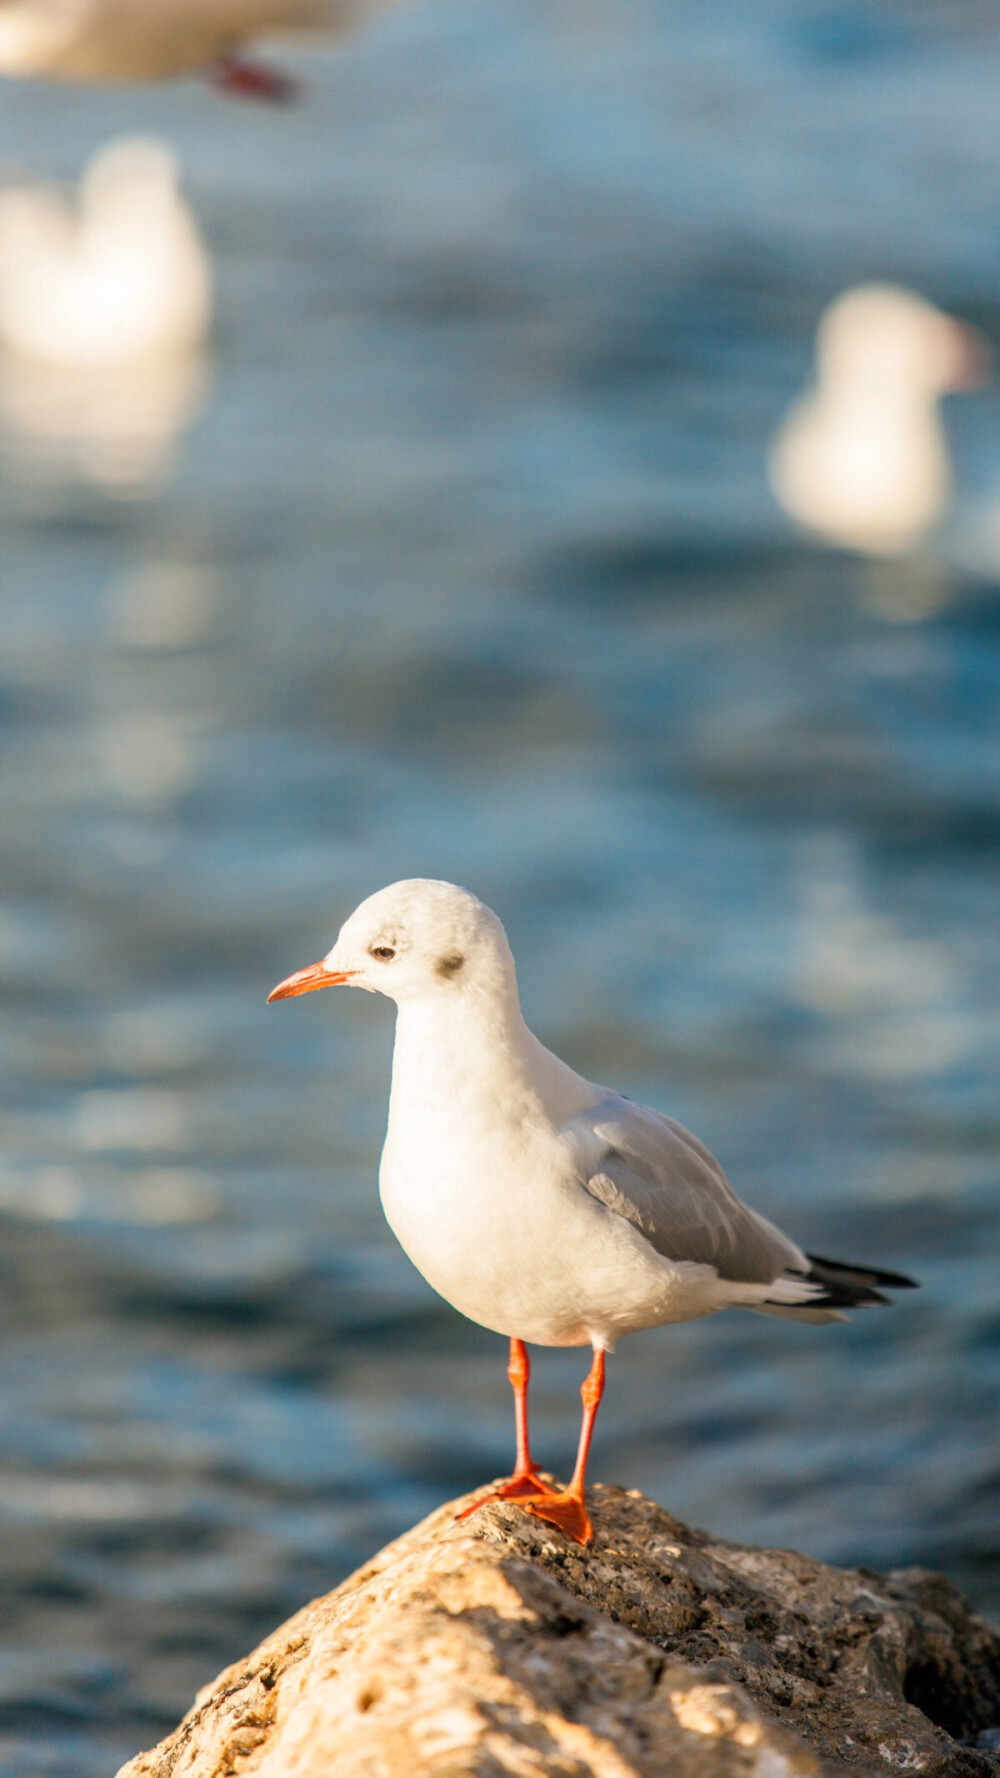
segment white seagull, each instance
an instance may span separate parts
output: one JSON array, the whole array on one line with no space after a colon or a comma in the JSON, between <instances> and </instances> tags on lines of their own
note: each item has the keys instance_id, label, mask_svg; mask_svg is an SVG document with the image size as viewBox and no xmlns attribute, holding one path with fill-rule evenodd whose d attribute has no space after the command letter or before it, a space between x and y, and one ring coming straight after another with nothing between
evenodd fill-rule
<instances>
[{"instance_id":1,"label":"white seagull","mask_svg":"<svg viewBox=\"0 0 1000 1778\"><path fill-rule=\"evenodd\" d=\"M774 440L769 463L771 482L778 500L794 520L839 546L885 557L906 553L945 515L951 493L951 466L938 403L944 394L972 387L984 380L989 359L983 337L908 290L886 284L849 289L830 305L820 321L816 349L816 385L794 404Z\"/></svg>"},{"instance_id":2,"label":"white seagull","mask_svg":"<svg viewBox=\"0 0 1000 1778\"><path fill-rule=\"evenodd\" d=\"M78 82L121 82L165 79L209 69L216 84L236 94L279 99L288 95L290 82L239 55L243 45L264 35L291 31L336 32L356 25L382 0L0 0L0 74Z\"/></svg>"},{"instance_id":3,"label":"white seagull","mask_svg":"<svg viewBox=\"0 0 1000 1778\"><path fill-rule=\"evenodd\" d=\"M275 987L272 1001L343 983L387 995L398 1007L388 1124L379 1177L384 1214L404 1249L434 1289L465 1316L511 1339L509 1376L516 1396L517 1460L513 1475L483 1499L508 1498L584 1545L593 1540L584 1492L587 1457L604 1382L605 1356L619 1337L640 1329L700 1317L732 1305L812 1323L843 1319L842 1310L886 1301L878 1286L910 1287L905 1276L808 1256L774 1225L741 1203L708 1150L674 1120L578 1075L531 1034L521 1013L513 958L499 918L470 892L445 882L417 879L395 883L365 900L348 919L328 955ZM555 1489L539 1474L530 1454L527 1414L528 1359L524 1344L593 1347L593 1363L581 1390L584 1412L576 1466L568 1489Z\"/></svg>"},{"instance_id":4,"label":"white seagull","mask_svg":"<svg viewBox=\"0 0 1000 1778\"><path fill-rule=\"evenodd\" d=\"M103 148L87 167L74 205L55 187L39 184L0 190L0 337L8 347L37 359L64 366L115 367L189 351L203 344L210 323L212 299L211 263L194 218L181 192L177 164L168 147L152 138L119 138Z\"/></svg>"}]
</instances>

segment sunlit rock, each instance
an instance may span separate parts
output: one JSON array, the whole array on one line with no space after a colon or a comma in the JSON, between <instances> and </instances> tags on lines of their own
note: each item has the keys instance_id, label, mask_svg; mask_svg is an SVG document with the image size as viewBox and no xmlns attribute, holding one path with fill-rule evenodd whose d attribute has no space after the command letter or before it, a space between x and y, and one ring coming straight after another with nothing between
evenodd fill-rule
<instances>
[{"instance_id":1,"label":"sunlit rock","mask_svg":"<svg viewBox=\"0 0 1000 1778\"><path fill-rule=\"evenodd\" d=\"M913 1570L887 1577L830 1567L794 1553L744 1548L692 1532L640 1495L599 1487L591 1495L596 1544L584 1551L510 1505L493 1504L460 1523L453 1502L384 1550L329 1596L316 1600L206 1688L174 1735L124 1768L118 1778L211 1778L236 1770L250 1778L406 1778L514 1773L531 1778L818 1778L841 1771L924 1773L925 1778L988 1778L988 1736L1000 1712L1000 1643L945 1580Z\"/></svg>"}]
</instances>

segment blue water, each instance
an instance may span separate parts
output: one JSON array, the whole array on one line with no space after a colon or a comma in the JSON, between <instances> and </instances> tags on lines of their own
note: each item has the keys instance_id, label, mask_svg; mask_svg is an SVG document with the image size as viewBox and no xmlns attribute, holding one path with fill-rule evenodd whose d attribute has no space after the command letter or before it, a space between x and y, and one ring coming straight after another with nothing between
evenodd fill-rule
<instances>
[{"instance_id":1,"label":"blue water","mask_svg":"<svg viewBox=\"0 0 1000 1778\"><path fill-rule=\"evenodd\" d=\"M141 128L173 142L216 265L219 321L206 400L160 489L120 499L67 470L25 481L9 428L0 498L1 1051L0 1554L7 1603L0 1669L0 1769L11 1778L98 1778L165 1732L222 1664L428 1509L508 1466L512 1435L504 1346L438 1302L383 1227L374 1187L392 1035L389 1004L349 994L264 1008L272 983L323 952L360 896L399 875L438 874L470 885L506 920L533 1026L581 1070L672 1111L712 1145L742 1193L811 1248L914 1272L923 1290L844 1328L806 1329L735 1314L626 1341L612 1365L592 1469L723 1535L796 1546L834 1560L944 1566L986 1609L1000 1609L997 1494L1000 847L1000 408L995 387L948 403L957 505L931 560L880 570L797 540L771 502L763 464L769 434L806 373L817 312L841 286L874 276L908 282L1000 340L1000 32L988 8L824 5L694 6L658 0L422 0L349 47L297 62L307 90L289 112L227 105L195 85L115 93L2 88L6 169L70 178L105 139ZM575 1448L581 1354L540 1354L533 1384L539 1458L565 1470Z\"/></svg>"}]
</instances>

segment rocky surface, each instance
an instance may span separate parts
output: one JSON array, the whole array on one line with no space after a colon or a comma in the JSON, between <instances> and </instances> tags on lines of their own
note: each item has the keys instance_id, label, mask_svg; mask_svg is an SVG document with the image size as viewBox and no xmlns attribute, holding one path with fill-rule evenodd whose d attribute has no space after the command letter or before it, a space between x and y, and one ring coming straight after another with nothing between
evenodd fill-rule
<instances>
[{"instance_id":1,"label":"rocky surface","mask_svg":"<svg viewBox=\"0 0 1000 1778\"><path fill-rule=\"evenodd\" d=\"M123 1778L417 1778L729 1778L814 1778L839 1772L920 1773L926 1778L998 1778L1000 1755L988 1750L1000 1718L1000 1639L970 1611L946 1579L914 1569L886 1576L830 1567L795 1553L741 1547L688 1530L648 1500L610 1487L591 1493L596 1543L583 1551L509 1505L493 1504L461 1524L453 1502L387 1548L334 1592L312 1603L200 1694L193 1709L166 1742L122 1768Z\"/></svg>"}]
</instances>

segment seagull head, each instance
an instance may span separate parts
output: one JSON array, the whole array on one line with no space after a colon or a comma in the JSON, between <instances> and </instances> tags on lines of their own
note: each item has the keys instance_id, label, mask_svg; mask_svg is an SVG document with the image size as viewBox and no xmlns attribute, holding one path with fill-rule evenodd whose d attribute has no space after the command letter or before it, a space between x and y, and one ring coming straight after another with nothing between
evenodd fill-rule
<instances>
[{"instance_id":1,"label":"seagull head","mask_svg":"<svg viewBox=\"0 0 1000 1778\"><path fill-rule=\"evenodd\" d=\"M949 392L975 387L986 379L989 367L988 346L977 330L950 317L913 292L892 285L866 285L847 290L827 309L820 323L817 346L821 382L846 388L897 389L930 399Z\"/></svg>"},{"instance_id":2,"label":"seagull head","mask_svg":"<svg viewBox=\"0 0 1000 1778\"><path fill-rule=\"evenodd\" d=\"M333 947L320 962L300 970L278 985L268 997L271 1002L339 984L346 984L386 995L400 1004L475 993L507 997L516 992L513 961L504 929L496 915L470 892L448 882L412 878L392 884L364 900L344 924Z\"/></svg>"}]
</instances>

